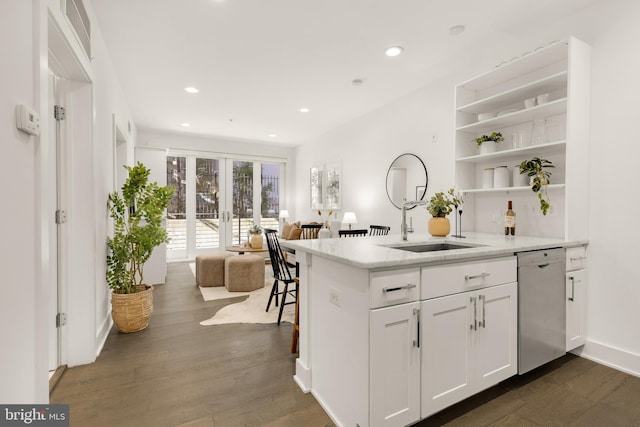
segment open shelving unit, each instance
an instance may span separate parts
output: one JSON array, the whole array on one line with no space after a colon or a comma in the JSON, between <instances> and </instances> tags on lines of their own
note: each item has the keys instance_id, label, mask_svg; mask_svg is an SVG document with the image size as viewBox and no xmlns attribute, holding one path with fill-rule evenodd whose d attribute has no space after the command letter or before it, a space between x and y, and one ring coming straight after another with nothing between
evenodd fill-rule
<instances>
[{"instance_id":1,"label":"open shelving unit","mask_svg":"<svg viewBox=\"0 0 640 427\"><path fill-rule=\"evenodd\" d=\"M455 89L455 166L456 186L464 195L465 228L480 231L496 231L495 211L505 211L507 200L513 200L517 215L517 234L584 239L587 234L588 183L585 168L588 164L590 60L590 48L584 43L572 37L538 49L516 60L457 85ZM521 161L535 157L545 158L553 162L551 184L546 187L553 207L546 217L541 214L537 197L527 186L513 186L513 171ZM510 186L498 188L483 188L483 170L505 165L509 168ZM474 138L496 131L502 133L505 139L492 154L479 154ZM548 93L548 101L525 109L524 99L533 98ZM478 115L488 115L493 117L478 121Z\"/></svg>"}]
</instances>

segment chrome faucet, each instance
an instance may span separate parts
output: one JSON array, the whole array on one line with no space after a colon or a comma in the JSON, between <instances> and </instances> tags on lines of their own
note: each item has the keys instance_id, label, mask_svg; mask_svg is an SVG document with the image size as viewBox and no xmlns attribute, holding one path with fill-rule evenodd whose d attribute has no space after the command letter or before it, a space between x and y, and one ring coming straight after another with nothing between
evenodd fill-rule
<instances>
[{"instance_id":1,"label":"chrome faucet","mask_svg":"<svg viewBox=\"0 0 640 427\"><path fill-rule=\"evenodd\" d=\"M416 206L429 204L426 200L419 200L415 201L403 201L401 209L402 213L401 234L403 241L407 241L407 233L409 230L406 221L406 211L408 208L412 208ZM410 230L412 233L413 229Z\"/></svg>"}]
</instances>

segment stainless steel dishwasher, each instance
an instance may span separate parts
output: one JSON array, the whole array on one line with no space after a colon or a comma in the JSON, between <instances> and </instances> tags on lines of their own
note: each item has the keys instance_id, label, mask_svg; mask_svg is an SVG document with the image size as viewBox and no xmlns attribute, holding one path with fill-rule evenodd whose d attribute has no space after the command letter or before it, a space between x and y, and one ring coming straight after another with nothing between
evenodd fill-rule
<instances>
[{"instance_id":1,"label":"stainless steel dishwasher","mask_svg":"<svg viewBox=\"0 0 640 427\"><path fill-rule=\"evenodd\" d=\"M565 270L565 251L561 248L518 253L518 337L518 373L522 374L564 355L566 347L565 337L566 333Z\"/></svg>"}]
</instances>

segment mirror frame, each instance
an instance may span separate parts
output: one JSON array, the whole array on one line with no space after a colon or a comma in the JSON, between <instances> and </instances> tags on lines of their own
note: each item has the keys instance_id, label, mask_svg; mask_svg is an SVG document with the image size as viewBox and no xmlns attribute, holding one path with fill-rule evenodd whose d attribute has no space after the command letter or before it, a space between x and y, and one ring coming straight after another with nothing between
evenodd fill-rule
<instances>
[{"instance_id":1,"label":"mirror frame","mask_svg":"<svg viewBox=\"0 0 640 427\"><path fill-rule=\"evenodd\" d=\"M391 163L388 169L385 182L387 195L389 200L397 209L401 209L402 207L397 205L394 202L389 191L389 175L392 169L395 162L399 159L405 156L413 156L418 160L424 171L425 180L423 189L419 190L422 185L416 185L416 200L423 200L425 199L428 186L428 172L426 166L424 162L420 157L415 154L411 153L403 153L396 157ZM414 207L406 208L409 210L414 208L417 206L412 206ZM421 190L421 194L417 193ZM421 196L418 198L417 196Z\"/></svg>"}]
</instances>

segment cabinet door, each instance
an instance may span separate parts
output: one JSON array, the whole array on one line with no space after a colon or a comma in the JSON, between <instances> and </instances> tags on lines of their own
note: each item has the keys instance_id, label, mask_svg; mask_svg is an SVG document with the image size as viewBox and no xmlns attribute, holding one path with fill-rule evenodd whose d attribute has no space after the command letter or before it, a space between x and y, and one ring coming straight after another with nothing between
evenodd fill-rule
<instances>
[{"instance_id":1,"label":"cabinet door","mask_svg":"<svg viewBox=\"0 0 640 427\"><path fill-rule=\"evenodd\" d=\"M370 311L370 320L370 417L372 426L402 426L414 423L420 416L420 368L419 315L419 301Z\"/></svg>"},{"instance_id":2,"label":"cabinet door","mask_svg":"<svg viewBox=\"0 0 640 427\"><path fill-rule=\"evenodd\" d=\"M566 350L569 351L585 344L586 340L585 332L586 324L586 278L585 269L575 271L566 273Z\"/></svg>"},{"instance_id":3,"label":"cabinet door","mask_svg":"<svg viewBox=\"0 0 640 427\"><path fill-rule=\"evenodd\" d=\"M516 374L518 361L517 324L517 283L508 284L487 288L477 291L478 307L478 328L477 332L472 333L475 346L475 364L477 384L476 391L481 391L496 384L501 381Z\"/></svg>"},{"instance_id":4,"label":"cabinet door","mask_svg":"<svg viewBox=\"0 0 640 427\"><path fill-rule=\"evenodd\" d=\"M472 375L472 367L475 362L471 356L471 332L478 327L475 319L474 306L477 313L477 300L474 292L468 292L429 300L421 302L422 326L422 341L421 416L423 418L466 398L474 393Z\"/></svg>"}]
</instances>

